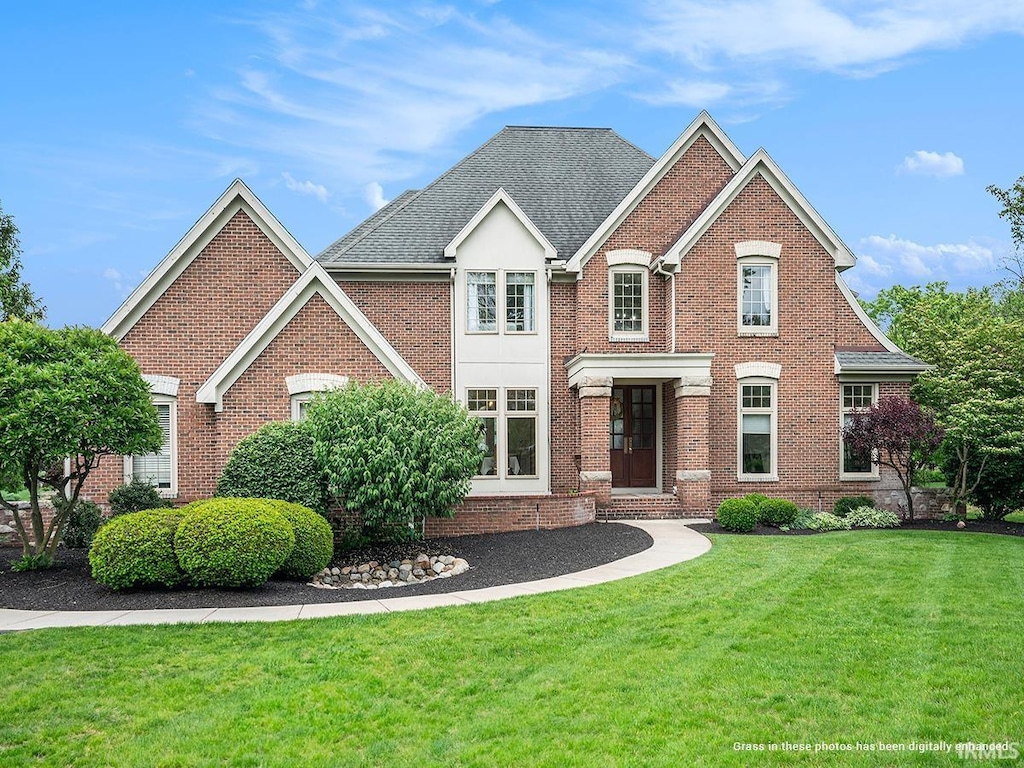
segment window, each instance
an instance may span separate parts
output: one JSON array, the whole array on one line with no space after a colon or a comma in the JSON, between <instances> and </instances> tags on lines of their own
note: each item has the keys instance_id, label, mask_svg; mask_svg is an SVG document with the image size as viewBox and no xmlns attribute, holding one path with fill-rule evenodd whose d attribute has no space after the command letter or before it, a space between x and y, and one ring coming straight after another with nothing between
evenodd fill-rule
<instances>
[{"instance_id":1,"label":"window","mask_svg":"<svg viewBox=\"0 0 1024 768\"><path fill-rule=\"evenodd\" d=\"M467 389L467 409L482 422L480 447L484 453L477 477L535 477L537 473L536 437L537 433L537 389L504 389ZM499 398L500 392L504 392L504 399Z\"/></svg>"},{"instance_id":2,"label":"window","mask_svg":"<svg viewBox=\"0 0 1024 768\"><path fill-rule=\"evenodd\" d=\"M765 257L751 257L742 259L738 262L738 332L742 335L776 335L778 327L777 306L777 263Z\"/></svg>"},{"instance_id":3,"label":"window","mask_svg":"<svg viewBox=\"0 0 1024 768\"><path fill-rule=\"evenodd\" d=\"M506 332L534 332L534 272L508 272L506 276Z\"/></svg>"},{"instance_id":4,"label":"window","mask_svg":"<svg viewBox=\"0 0 1024 768\"><path fill-rule=\"evenodd\" d=\"M292 396L291 401L291 417L293 421L301 421L305 419L309 405L312 399L314 393L308 392Z\"/></svg>"},{"instance_id":5,"label":"window","mask_svg":"<svg viewBox=\"0 0 1024 768\"><path fill-rule=\"evenodd\" d=\"M851 420L854 413L869 407L875 402L877 397L875 384L842 384L841 409L841 425L844 429ZM878 477L877 466L873 463L871 452L857 452L843 439L842 444L841 475L842 479L874 479Z\"/></svg>"},{"instance_id":6,"label":"window","mask_svg":"<svg viewBox=\"0 0 1024 768\"><path fill-rule=\"evenodd\" d=\"M751 380L740 384L738 444L738 479L743 480L777 480L776 434L777 430L776 391L776 382Z\"/></svg>"},{"instance_id":7,"label":"window","mask_svg":"<svg viewBox=\"0 0 1024 768\"><path fill-rule=\"evenodd\" d=\"M496 309L496 272L468 272L467 277L468 307L467 328L469 332L481 333L486 332L497 332Z\"/></svg>"},{"instance_id":8,"label":"window","mask_svg":"<svg viewBox=\"0 0 1024 768\"><path fill-rule=\"evenodd\" d=\"M647 341L647 289L648 269L613 268L610 272L609 301L610 341Z\"/></svg>"},{"instance_id":9,"label":"window","mask_svg":"<svg viewBox=\"0 0 1024 768\"><path fill-rule=\"evenodd\" d=\"M142 480L151 484L166 496L173 496L177 494L176 437L176 399L164 396L154 396L153 402L157 412L158 420L163 436L161 448L153 454L129 456L125 460L125 481L129 482L134 479Z\"/></svg>"}]
</instances>

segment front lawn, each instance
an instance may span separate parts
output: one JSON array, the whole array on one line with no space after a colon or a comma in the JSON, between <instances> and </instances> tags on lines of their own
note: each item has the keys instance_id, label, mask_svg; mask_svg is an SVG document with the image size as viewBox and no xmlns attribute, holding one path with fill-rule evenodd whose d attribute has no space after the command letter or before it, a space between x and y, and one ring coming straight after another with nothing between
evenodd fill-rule
<instances>
[{"instance_id":1,"label":"front lawn","mask_svg":"<svg viewBox=\"0 0 1024 768\"><path fill-rule=\"evenodd\" d=\"M803 537L716 536L710 554L664 571L586 589L454 609L276 624L48 630L1 636L0 765L272 765L295 766L452 765L933 765L960 764L956 753L912 752L910 745L925 742L1024 742L1024 698L1020 673L1024 650L1024 541L1015 537L920 531L855 531ZM851 745L904 745L904 752L812 752L816 743ZM750 755L735 744L811 744L811 754L786 751Z\"/></svg>"}]
</instances>

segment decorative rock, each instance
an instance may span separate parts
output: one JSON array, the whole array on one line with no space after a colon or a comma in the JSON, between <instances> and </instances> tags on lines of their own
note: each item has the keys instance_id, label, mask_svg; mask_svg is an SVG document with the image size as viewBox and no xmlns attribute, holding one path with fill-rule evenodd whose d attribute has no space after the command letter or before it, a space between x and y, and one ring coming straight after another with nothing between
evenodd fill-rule
<instances>
[{"instance_id":1,"label":"decorative rock","mask_svg":"<svg viewBox=\"0 0 1024 768\"><path fill-rule=\"evenodd\" d=\"M446 565L452 565L454 561L454 556L446 555L441 558L442 562Z\"/></svg>"},{"instance_id":2,"label":"decorative rock","mask_svg":"<svg viewBox=\"0 0 1024 768\"><path fill-rule=\"evenodd\" d=\"M352 571L349 575L350 581L355 582L357 582L361 581L361 576L357 573Z\"/></svg>"},{"instance_id":3,"label":"decorative rock","mask_svg":"<svg viewBox=\"0 0 1024 768\"><path fill-rule=\"evenodd\" d=\"M460 575L468 571L470 567L468 562L462 558L454 558L453 560L451 574L454 575Z\"/></svg>"},{"instance_id":4,"label":"decorative rock","mask_svg":"<svg viewBox=\"0 0 1024 768\"><path fill-rule=\"evenodd\" d=\"M399 574L399 571L397 567L393 567L388 570L387 575L387 580L393 581L397 579Z\"/></svg>"},{"instance_id":5,"label":"decorative rock","mask_svg":"<svg viewBox=\"0 0 1024 768\"><path fill-rule=\"evenodd\" d=\"M350 565L345 567L341 569L341 574L343 575L347 575L351 573L353 569Z\"/></svg>"},{"instance_id":6,"label":"decorative rock","mask_svg":"<svg viewBox=\"0 0 1024 768\"><path fill-rule=\"evenodd\" d=\"M373 579L378 580L383 580L387 578L387 573L380 569L376 569L378 570L373 571L372 575Z\"/></svg>"},{"instance_id":7,"label":"decorative rock","mask_svg":"<svg viewBox=\"0 0 1024 768\"><path fill-rule=\"evenodd\" d=\"M364 574L368 573L372 570L370 564L363 564L358 567L358 571L360 574Z\"/></svg>"},{"instance_id":8,"label":"decorative rock","mask_svg":"<svg viewBox=\"0 0 1024 768\"><path fill-rule=\"evenodd\" d=\"M437 578L449 578L469 570L469 564L465 560L447 555L430 556L420 552L414 560L393 560L383 565L377 561L353 565L326 567L310 578L308 585L322 589L374 589L391 588L430 581Z\"/></svg>"},{"instance_id":9,"label":"decorative rock","mask_svg":"<svg viewBox=\"0 0 1024 768\"><path fill-rule=\"evenodd\" d=\"M422 577L426 575L426 571L421 567L417 567L413 569L412 574L415 577Z\"/></svg>"},{"instance_id":10,"label":"decorative rock","mask_svg":"<svg viewBox=\"0 0 1024 768\"><path fill-rule=\"evenodd\" d=\"M389 567L392 569L397 569L401 566L401 561L397 560L394 560L389 563Z\"/></svg>"},{"instance_id":11,"label":"decorative rock","mask_svg":"<svg viewBox=\"0 0 1024 768\"><path fill-rule=\"evenodd\" d=\"M341 573L340 569L337 567L335 567L330 570L331 575L336 576L340 575Z\"/></svg>"}]
</instances>

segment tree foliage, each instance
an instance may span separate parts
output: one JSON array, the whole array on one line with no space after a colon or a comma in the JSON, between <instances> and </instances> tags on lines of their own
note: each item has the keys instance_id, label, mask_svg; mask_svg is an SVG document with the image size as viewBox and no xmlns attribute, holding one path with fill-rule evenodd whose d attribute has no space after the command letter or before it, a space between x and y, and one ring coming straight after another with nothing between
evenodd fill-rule
<instances>
[{"instance_id":1,"label":"tree foliage","mask_svg":"<svg viewBox=\"0 0 1024 768\"><path fill-rule=\"evenodd\" d=\"M1012 187L1003 190L995 185L987 186L987 191L995 197L1004 206L998 215L1009 222L1012 240L1016 249L1016 254L1004 261L1005 268L1012 273L1019 283L1024 284L1024 174L1016 180Z\"/></svg>"},{"instance_id":2,"label":"tree foliage","mask_svg":"<svg viewBox=\"0 0 1024 768\"><path fill-rule=\"evenodd\" d=\"M24 558L52 559L89 474L105 455L147 454L160 448L162 435L147 383L142 379L136 362L118 347L114 340L95 329L76 327L53 330L18 319L0 323L0 475L8 486L15 479L30 491L30 510L27 518L0 494L0 503L14 514L15 526L21 538ZM44 526L40 503L45 490L54 492L55 516Z\"/></svg>"},{"instance_id":3,"label":"tree foliage","mask_svg":"<svg viewBox=\"0 0 1024 768\"><path fill-rule=\"evenodd\" d=\"M855 412L844 430L844 437L856 452L871 452L874 463L892 468L900 480L907 500L907 518L914 520L913 500L911 491L914 472L926 465L943 441L943 430L937 425L933 416L911 399L900 397L884 397L863 411Z\"/></svg>"},{"instance_id":4,"label":"tree foliage","mask_svg":"<svg viewBox=\"0 0 1024 768\"><path fill-rule=\"evenodd\" d=\"M316 454L328 475L331 490L349 510L360 513L369 532L397 537L414 531L414 520L427 516L452 516L453 506L464 498L480 462L480 425L462 406L447 397L396 382L361 387L353 384L318 397L309 409L308 420L314 436Z\"/></svg>"},{"instance_id":5,"label":"tree foliage","mask_svg":"<svg viewBox=\"0 0 1024 768\"><path fill-rule=\"evenodd\" d=\"M22 281L21 272L23 267L20 256L21 250L17 236L18 230L11 216L4 213L0 206L0 322L4 322L13 318L41 322L45 315L45 308L38 297L33 294L30 287Z\"/></svg>"}]
</instances>

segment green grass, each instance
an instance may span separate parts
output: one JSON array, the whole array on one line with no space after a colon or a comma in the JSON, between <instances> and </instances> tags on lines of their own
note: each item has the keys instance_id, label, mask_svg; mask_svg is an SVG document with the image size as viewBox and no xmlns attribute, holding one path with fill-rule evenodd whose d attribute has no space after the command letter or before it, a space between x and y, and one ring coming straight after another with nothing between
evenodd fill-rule
<instances>
[{"instance_id":1,"label":"green grass","mask_svg":"<svg viewBox=\"0 0 1024 768\"><path fill-rule=\"evenodd\" d=\"M955 753L770 753L754 756L734 750L735 743L1024 741L1024 631L1024 540L979 534L879 531L800 537L715 537L715 548L702 558L641 577L573 591L454 609L290 623L52 630L1 635L0 765L293 766L515 765L519 766L920 765L960 765Z\"/></svg>"}]
</instances>

